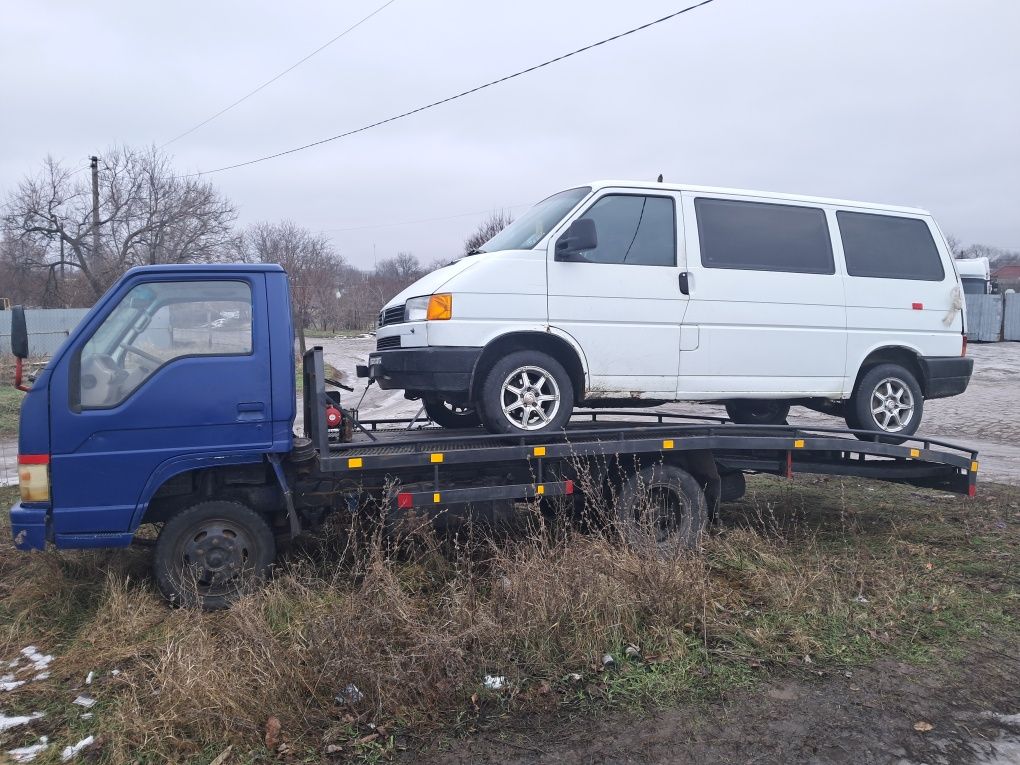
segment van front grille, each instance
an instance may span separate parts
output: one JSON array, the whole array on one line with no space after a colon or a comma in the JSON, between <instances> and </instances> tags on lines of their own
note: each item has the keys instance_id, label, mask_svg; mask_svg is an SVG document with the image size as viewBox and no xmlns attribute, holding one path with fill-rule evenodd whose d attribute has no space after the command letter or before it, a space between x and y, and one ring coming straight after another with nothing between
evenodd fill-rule
<instances>
[{"instance_id":1,"label":"van front grille","mask_svg":"<svg viewBox=\"0 0 1020 765\"><path fill-rule=\"evenodd\" d=\"M377 343L376 350L387 350L401 347L401 337L397 335L395 336L385 337L377 339Z\"/></svg>"},{"instance_id":2,"label":"van front grille","mask_svg":"<svg viewBox=\"0 0 1020 765\"><path fill-rule=\"evenodd\" d=\"M403 304L402 305L390 307L380 311L378 322L378 326L381 327L393 324L404 322L405 308Z\"/></svg>"}]
</instances>

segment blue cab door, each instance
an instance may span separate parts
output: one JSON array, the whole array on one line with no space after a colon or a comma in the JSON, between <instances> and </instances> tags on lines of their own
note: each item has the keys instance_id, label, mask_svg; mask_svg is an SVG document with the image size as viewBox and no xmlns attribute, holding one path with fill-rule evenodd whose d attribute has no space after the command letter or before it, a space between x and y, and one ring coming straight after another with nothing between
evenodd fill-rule
<instances>
[{"instance_id":1,"label":"blue cab door","mask_svg":"<svg viewBox=\"0 0 1020 765\"><path fill-rule=\"evenodd\" d=\"M178 270L127 278L91 317L53 370L50 394L52 529L57 546L106 546L130 542L133 516L151 475L166 461L195 456L265 451L272 443L272 404L266 276L261 273Z\"/></svg>"}]
</instances>

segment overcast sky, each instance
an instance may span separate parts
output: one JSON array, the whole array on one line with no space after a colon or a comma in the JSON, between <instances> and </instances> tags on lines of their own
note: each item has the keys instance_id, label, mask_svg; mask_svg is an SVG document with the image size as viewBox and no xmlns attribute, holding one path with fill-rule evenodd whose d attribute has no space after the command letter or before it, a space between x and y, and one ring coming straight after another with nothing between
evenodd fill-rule
<instances>
[{"instance_id":1,"label":"overcast sky","mask_svg":"<svg viewBox=\"0 0 1020 765\"><path fill-rule=\"evenodd\" d=\"M238 206L242 223L285 218L330 235L342 255L359 266L406 249L426 262L460 252L464 238L493 209L525 206L557 190L598 178L654 179L661 171L668 181L782 191L920 206L932 210L945 231L962 239L1020 250L1020 2L1016 0L717 0L704 8L532 74L393 124L284 158L208 176ZM48 154L84 167L88 155L116 143L141 146L168 141L282 70L381 5L383 0L280 2L177 0L173 2L5 2L0 29L0 192L5 193ZM501 4L472 0L398 0L360 27L232 111L168 147L183 172L219 167L336 134L480 84L679 9L684 0L612 2L605 0L520 0Z\"/></svg>"}]
</instances>

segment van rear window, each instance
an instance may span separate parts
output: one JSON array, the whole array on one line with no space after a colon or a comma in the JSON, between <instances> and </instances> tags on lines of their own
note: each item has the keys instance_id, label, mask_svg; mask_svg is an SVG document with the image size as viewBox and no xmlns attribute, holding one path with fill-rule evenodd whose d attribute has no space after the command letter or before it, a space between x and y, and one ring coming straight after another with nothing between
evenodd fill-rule
<instances>
[{"instance_id":1,"label":"van rear window","mask_svg":"<svg viewBox=\"0 0 1020 765\"><path fill-rule=\"evenodd\" d=\"M846 260L847 272L850 276L935 281L943 281L945 273L938 250L927 223L919 219L858 212L838 211L836 215Z\"/></svg>"},{"instance_id":2,"label":"van rear window","mask_svg":"<svg viewBox=\"0 0 1020 765\"><path fill-rule=\"evenodd\" d=\"M702 263L704 267L817 274L834 274L835 270L830 238L825 213L821 208L698 197L695 202Z\"/></svg>"}]
</instances>

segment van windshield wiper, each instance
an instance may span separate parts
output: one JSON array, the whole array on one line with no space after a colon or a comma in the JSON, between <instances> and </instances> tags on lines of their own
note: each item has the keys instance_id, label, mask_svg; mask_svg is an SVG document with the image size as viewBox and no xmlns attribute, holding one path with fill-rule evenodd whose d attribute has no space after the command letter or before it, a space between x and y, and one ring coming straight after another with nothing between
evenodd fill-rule
<instances>
[{"instance_id":1,"label":"van windshield wiper","mask_svg":"<svg viewBox=\"0 0 1020 765\"><path fill-rule=\"evenodd\" d=\"M479 254L484 254L482 253L486 252L478 248L474 248L465 253L467 256L471 256Z\"/></svg>"}]
</instances>

